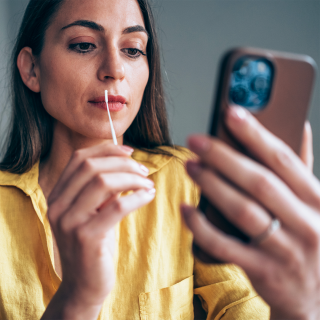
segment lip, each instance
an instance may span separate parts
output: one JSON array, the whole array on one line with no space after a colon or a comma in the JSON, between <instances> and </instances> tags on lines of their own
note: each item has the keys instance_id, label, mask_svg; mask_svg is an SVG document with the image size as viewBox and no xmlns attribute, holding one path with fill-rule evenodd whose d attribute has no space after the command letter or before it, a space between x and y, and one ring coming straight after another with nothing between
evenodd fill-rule
<instances>
[{"instance_id":1,"label":"lip","mask_svg":"<svg viewBox=\"0 0 320 320\"><path fill-rule=\"evenodd\" d=\"M108 95L108 104L110 112L117 112L123 109L126 103L126 98L120 95ZM89 103L90 103L99 108L107 110L107 106L105 101L105 97L104 96L100 96L89 101Z\"/></svg>"}]
</instances>

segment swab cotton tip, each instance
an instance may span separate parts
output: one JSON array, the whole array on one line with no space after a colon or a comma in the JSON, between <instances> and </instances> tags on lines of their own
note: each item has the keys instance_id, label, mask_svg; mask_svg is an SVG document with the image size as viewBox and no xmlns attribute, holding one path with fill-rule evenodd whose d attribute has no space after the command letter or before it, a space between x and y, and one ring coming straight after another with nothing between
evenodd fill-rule
<instances>
[{"instance_id":1,"label":"swab cotton tip","mask_svg":"<svg viewBox=\"0 0 320 320\"><path fill-rule=\"evenodd\" d=\"M115 131L113 125L112 119L110 113L108 103L108 90L105 90L105 99L107 107L108 114L109 118L110 125L111 127L111 131L114 144L114 145L118 145L118 144Z\"/></svg>"}]
</instances>

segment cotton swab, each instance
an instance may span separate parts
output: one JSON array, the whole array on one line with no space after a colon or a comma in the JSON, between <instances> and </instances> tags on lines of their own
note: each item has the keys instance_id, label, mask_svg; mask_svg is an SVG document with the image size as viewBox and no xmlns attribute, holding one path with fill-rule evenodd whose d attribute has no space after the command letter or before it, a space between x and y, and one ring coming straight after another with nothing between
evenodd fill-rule
<instances>
[{"instance_id":1,"label":"cotton swab","mask_svg":"<svg viewBox=\"0 0 320 320\"><path fill-rule=\"evenodd\" d=\"M110 113L108 103L108 90L105 90L105 99L107 107L108 114L110 123L112 136L114 144L114 145L118 145L118 144L115 131L113 125L112 119Z\"/></svg>"}]
</instances>

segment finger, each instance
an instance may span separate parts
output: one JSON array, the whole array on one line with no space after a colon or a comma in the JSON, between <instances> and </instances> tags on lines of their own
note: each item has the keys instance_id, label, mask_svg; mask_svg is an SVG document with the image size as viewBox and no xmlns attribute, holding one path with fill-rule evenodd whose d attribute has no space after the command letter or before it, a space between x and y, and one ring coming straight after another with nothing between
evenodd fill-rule
<instances>
[{"instance_id":1,"label":"finger","mask_svg":"<svg viewBox=\"0 0 320 320\"><path fill-rule=\"evenodd\" d=\"M216 208L222 212L227 219L239 229L253 239L264 233L269 227L272 221L272 219L268 212L257 203L241 192L230 185L230 184L213 172L207 169L202 167L198 164L191 161L187 163L187 170L190 175L201 188L202 192L211 203L215 205ZM280 258L284 258L291 254L291 243L283 230L275 233L259 244L259 246L268 252Z\"/></svg>"},{"instance_id":2,"label":"finger","mask_svg":"<svg viewBox=\"0 0 320 320\"><path fill-rule=\"evenodd\" d=\"M147 176L149 171L147 168L133 160L128 158L122 157L115 157L111 156L107 158L89 158L85 160L79 165L77 170L73 172L68 181L60 188L59 193L56 193L56 198L51 200L57 202L59 207L59 211L62 213L71 205L81 190L98 174L111 172L132 173L143 176Z\"/></svg>"},{"instance_id":3,"label":"finger","mask_svg":"<svg viewBox=\"0 0 320 320\"><path fill-rule=\"evenodd\" d=\"M256 118L243 108L239 107L228 108L226 115L226 122L233 135L258 159L278 175L302 200L314 206L319 207L320 203L320 183L306 167L299 157L295 154L291 148L261 125Z\"/></svg>"},{"instance_id":4,"label":"finger","mask_svg":"<svg viewBox=\"0 0 320 320\"><path fill-rule=\"evenodd\" d=\"M246 271L250 273L254 273L267 263L268 260L266 255L255 248L244 245L236 239L226 235L211 224L195 209L182 204L181 209L183 218L188 228L190 229L194 236L194 240L205 252L219 260L228 263L234 263L240 266Z\"/></svg>"},{"instance_id":5,"label":"finger","mask_svg":"<svg viewBox=\"0 0 320 320\"><path fill-rule=\"evenodd\" d=\"M97 176L80 192L69 210L61 217L60 222L65 232L67 232L76 226L84 223L94 215L97 214L97 210L112 196L118 193L132 190L143 189L152 189L154 185L153 181L146 179L134 174L124 173L110 173L106 174L100 174Z\"/></svg>"},{"instance_id":6,"label":"finger","mask_svg":"<svg viewBox=\"0 0 320 320\"><path fill-rule=\"evenodd\" d=\"M258 293L263 292L266 286L270 286L270 279L277 279L281 281L281 276L279 272L283 269L283 264L280 262L255 248L247 246L232 238L223 234L208 222L206 220L202 215L193 208L186 206L182 206L182 215L188 227L194 235L194 240L204 252L213 257L217 260L235 264L242 268L248 276Z\"/></svg>"},{"instance_id":7,"label":"finger","mask_svg":"<svg viewBox=\"0 0 320 320\"><path fill-rule=\"evenodd\" d=\"M117 193L115 194L110 196L97 210L98 212L100 211L114 201L120 197L121 193Z\"/></svg>"},{"instance_id":8,"label":"finger","mask_svg":"<svg viewBox=\"0 0 320 320\"><path fill-rule=\"evenodd\" d=\"M300 157L303 162L312 173L313 170L314 157L313 152L313 146L312 131L311 126L309 121L306 121L305 123L303 135L302 144L300 153Z\"/></svg>"},{"instance_id":9,"label":"finger","mask_svg":"<svg viewBox=\"0 0 320 320\"><path fill-rule=\"evenodd\" d=\"M141 207L145 206L153 200L155 196L156 190L154 189L147 190L138 190L127 196L121 197L105 208L97 215L86 224L85 227L93 232L98 236L102 236L117 223L121 221L125 216Z\"/></svg>"},{"instance_id":10,"label":"finger","mask_svg":"<svg viewBox=\"0 0 320 320\"><path fill-rule=\"evenodd\" d=\"M187 162L187 170L189 174L200 187L203 193L209 201L215 205L225 216L225 217L247 235L252 238L256 237L265 231L271 221L271 216L260 206L245 195L238 191L215 173L202 167L198 164L194 162Z\"/></svg>"},{"instance_id":11,"label":"finger","mask_svg":"<svg viewBox=\"0 0 320 320\"><path fill-rule=\"evenodd\" d=\"M306 221L306 213L309 210L303 202L289 189L287 185L272 172L261 165L231 148L220 141L215 139L208 140L210 147L206 148L206 152L202 152L200 156L201 161L206 165L216 170L230 181L242 189L264 206L267 210L271 212L292 230L299 234L304 235L308 233L310 228ZM191 149L196 152L195 147L198 137L189 139ZM203 142L203 138L199 139Z\"/></svg>"},{"instance_id":12,"label":"finger","mask_svg":"<svg viewBox=\"0 0 320 320\"><path fill-rule=\"evenodd\" d=\"M82 149L75 151L72 156L68 164L64 170L58 182L48 198L48 202L49 204L55 200L60 193L60 191L65 184L79 167L83 162L85 160L89 158L113 156L126 157L130 157L134 150L132 148L125 146L116 146L112 144L102 143L103 144L96 145L90 148Z\"/></svg>"}]
</instances>

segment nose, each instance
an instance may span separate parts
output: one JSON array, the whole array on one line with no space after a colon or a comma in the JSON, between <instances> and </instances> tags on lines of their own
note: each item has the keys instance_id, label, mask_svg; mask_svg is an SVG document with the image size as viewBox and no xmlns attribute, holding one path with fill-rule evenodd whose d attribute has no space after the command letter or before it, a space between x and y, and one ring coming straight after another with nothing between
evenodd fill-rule
<instances>
[{"instance_id":1,"label":"nose","mask_svg":"<svg viewBox=\"0 0 320 320\"><path fill-rule=\"evenodd\" d=\"M104 52L101 64L98 71L98 76L99 80L104 81L107 79L122 80L124 79L125 75L125 67L123 61L121 57L121 53L118 48L115 47L115 46Z\"/></svg>"}]
</instances>

